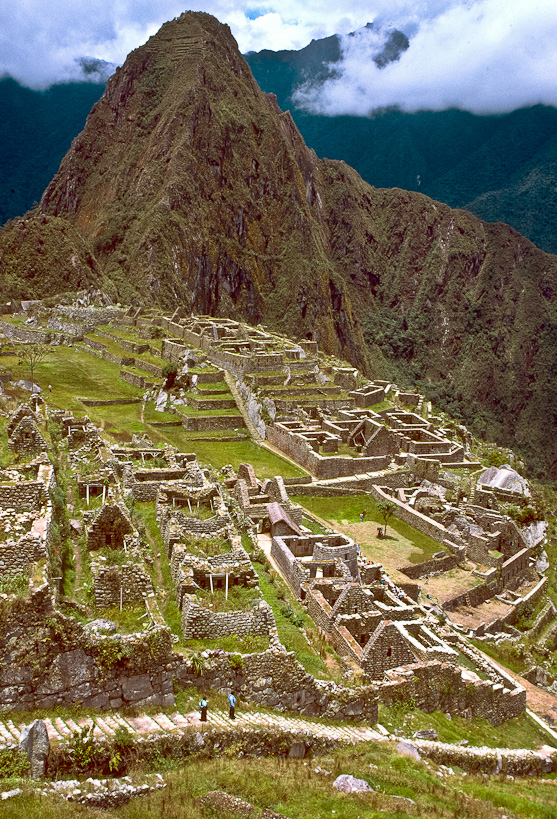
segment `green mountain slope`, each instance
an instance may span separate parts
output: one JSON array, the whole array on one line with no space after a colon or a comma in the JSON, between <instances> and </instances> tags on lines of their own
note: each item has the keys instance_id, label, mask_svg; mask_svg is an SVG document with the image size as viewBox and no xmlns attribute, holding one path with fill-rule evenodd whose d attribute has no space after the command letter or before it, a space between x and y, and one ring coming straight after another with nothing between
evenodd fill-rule
<instances>
[{"instance_id":1,"label":"green mountain slope","mask_svg":"<svg viewBox=\"0 0 557 819\"><path fill-rule=\"evenodd\" d=\"M473 424L476 432L515 442L535 472L557 476L557 443L552 433L556 423L557 258L544 253L504 224L486 225L468 212L454 210L419 193L371 188L348 164L332 160L321 161L304 143L291 118L260 90L228 29L206 14L187 13L167 24L116 71L45 192L38 210L0 232L0 290L12 297L46 296L90 278L127 303L135 300L261 322L295 337L316 339L323 351L334 353L376 376L396 376L400 384L415 384ZM56 247L55 232L62 231L64 239Z\"/></svg>"},{"instance_id":2,"label":"green mountain slope","mask_svg":"<svg viewBox=\"0 0 557 819\"><path fill-rule=\"evenodd\" d=\"M407 113L396 110L380 111L369 117L335 116L329 117L309 114L297 108L292 98L293 92L307 80L318 84L330 74L341 55L337 37L312 43L298 52L293 51L248 53L246 57L257 81L265 91L275 93L282 109L290 111L307 144L320 156L346 160L371 184L378 187L398 187L422 192L454 207L462 207L489 221L505 221L548 252L557 252L557 189L554 184L555 166L557 162L557 109L540 105L497 116L478 116L459 110ZM539 220L540 209L548 215Z\"/></svg>"},{"instance_id":3,"label":"green mountain slope","mask_svg":"<svg viewBox=\"0 0 557 819\"><path fill-rule=\"evenodd\" d=\"M37 201L57 170L73 139L82 128L89 112L104 90L104 85L83 82L55 85L44 91L36 91L23 87L11 78L2 78L0 85L0 224L27 211Z\"/></svg>"}]
</instances>

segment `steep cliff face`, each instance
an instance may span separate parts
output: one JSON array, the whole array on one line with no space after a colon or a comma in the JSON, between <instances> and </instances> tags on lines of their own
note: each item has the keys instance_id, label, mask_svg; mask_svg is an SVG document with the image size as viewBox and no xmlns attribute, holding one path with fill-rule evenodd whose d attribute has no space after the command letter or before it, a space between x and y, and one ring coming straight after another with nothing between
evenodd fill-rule
<instances>
[{"instance_id":1,"label":"steep cliff face","mask_svg":"<svg viewBox=\"0 0 557 819\"><path fill-rule=\"evenodd\" d=\"M170 307L180 304L198 312L262 321L290 335L317 339L320 347L378 375L395 375L404 383L418 383L484 431L506 440L520 434L523 451L532 458L543 449L543 464L557 472L557 450L548 433L555 423L556 390L553 372L557 338L554 296L557 286L557 261L504 225L486 225L467 212L452 210L417 193L373 189L343 162L321 161L306 147L290 116L258 88L227 27L208 15L189 12L167 24L147 44L133 52L111 80L43 196L38 213L29 215L25 253L13 254L15 224L0 233L0 285L9 269L10 295L28 295L32 279L36 297L71 288L78 277L102 278L123 302L136 298ZM40 243L55 224L64 226L65 236L54 256L60 275L52 277L53 248L40 252Z\"/></svg>"},{"instance_id":2,"label":"steep cliff face","mask_svg":"<svg viewBox=\"0 0 557 819\"><path fill-rule=\"evenodd\" d=\"M316 155L306 148L290 118L256 84L227 27L207 15L189 13L166 25L144 46L131 54L123 67L115 74L41 200L41 211L67 217L91 243L108 276L115 282L121 298L128 300L138 294L170 307L178 300L197 312L242 316L255 323L264 319L300 335L316 337L325 348L365 364L364 346L359 328L352 321L342 282L336 285L339 297L333 307L330 295L332 268L316 183L319 165ZM346 326L340 345L337 324Z\"/></svg>"}]
</instances>

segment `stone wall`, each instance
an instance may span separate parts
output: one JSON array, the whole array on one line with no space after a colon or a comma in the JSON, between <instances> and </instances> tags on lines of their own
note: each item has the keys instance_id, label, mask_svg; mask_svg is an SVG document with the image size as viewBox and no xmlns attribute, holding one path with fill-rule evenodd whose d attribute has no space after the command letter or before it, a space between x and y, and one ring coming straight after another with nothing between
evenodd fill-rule
<instances>
[{"instance_id":1,"label":"stone wall","mask_svg":"<svg viewBox=\"0 0 557 819\"><path fill-rule=\"evenodd\" d=\"M191 416L181 415L183 427L188 431L204 431L215 430L245 428L245 421L241 415L209 416Z\"/></svg>"},{"instance_id":2,"label":"stone wall","mask_svg":"<svg viewBox=\"0 0 557 819\"><path fill-rule=\"evenodd\" d=\"M330 681L318 680L304 670L293 653L273 650L256 654L241 655L241 667L231 667L231 656L222 651L206 652L207 658L203 673L204 682L207 687L221 689L233 689L241 696L264 707L277 708L309 716L322 716L335 719L363 720L367 723L375 723L378 717L377 696L375 686L348 688ZM199 685L199 680L186 657L176 661L174 676L183 685Z\"/></svg>"},{"instance_id":3,"label":"stone wall","mask_svg":"<svg viewBox=\"0 0 557 819\"><path fill-rule=\"evenodd\" d=\"M96 608L108 608L112 606L131 604L144 601L144 596L153 593L153 584L143 565L136 563L124 564L120 566L92 563L91 568L93 576L95 601Z\"/></svg>"},{"instance_id":4,"label":"stone wall","mask_svg":"<svg viewBox=\"0 0 557 819\"><path fill-rule=\"evenodd\" d=\"M7 711L77 705L92 709L115 709L130 706L170 706L174 704L172 676L172 647L170 630L166 627L129 635L104 636L91 633L80 622L53 609L50 587L45 583L24 601L13 598L0 601L0 709Z\"/></svg>"},{"instance_id":5,"label":"stone wall","mask_svg":"<svg viewBox=\"0 0 557 819\"><path fill-rule=\"evenodd\" d=\"M309 570L305 569L298 559L294 556L282 538L276 537L272 539L271 552L271 557L277 564L283 576L297 598L301 598L301 584L309 581Z\"/></svg>"},{"instance_id":6,"label":"stone wall","mask_svg":"<svg viewBox=\"0 0 557 819\"><path fill-rule=\"evenodd\" d=\"M0 332L10 339L27 343L49 344L52 339L52 334L47 332L32 329L12 324L8 322L0 321Z\"/></svg>"},{"instance_id":7,"label":"stone wall","mask_svg":"<svg viewBox=\"0 0 557 819\"><path fill-rule=\"evenodd\" d=\"M48 560L48 552L46 539L38 538L27 535L15 541L13 540L0 543L0 577L10 574L18 574L26 571L30 565L43 560Z\"/></svg>"},{"instance_id":8,"label":"stone wall","mask_svg":"<svg viewBox=\"0 0 557 819\"><path fill-rule=\"evenodd\" d=\"M422 563L405 566L397 569L411 579L418 579L431 573L444 572L448 571L456 567L460 563L460 558L456 555L445 555L445 556L427 561Z\"/></svg>"},{"instance_id":9,"label":"stone wall","mask_svg":"<svg viewBox=\"0 0 557 819\"><path fill-rule=\"evenodd\" d=\"M301 436L276 426L266 426L266 437L270 444L278 448L293 460L321 480L354 475L369 472L376 472L386 468L391 460L391 456L353 458L345 456L331 456L325 457L313 451L309 443L304 440Z\"/></svg>"},{"instance_id":10,"label":"stone wall","mask_svg":"<svg viewBox=\"0 0 557 819\"><path fill-rule=\"evenodd\" d=\"M503 590L503 586L499 579L495 578L492 582L488 582L480 584L458 595L442 604L443 609L450 612L461 606L475 607L481 604ZM494 574L496 570L491 570Z\"/></svg>"},{"instance_id":11,"label":"stone wall","mask_svg":"<svg viewBox=\"0 0 557 819\"><path fill-rule=\"evenodd\" d=\"M145 389L147 385L144 377L132 372L125 370L120 370L119 378L123 380L138 388ZM152 386L152 382L147 382L149 383L149 387Z\"/></svg>"},{"instance_id":12,"label":"stone wall","mask_svg":"<svg viewBox=\"0 0 557 819\"><path fill-rule=\"evenodd\" d=\"M20 510L25 509L39 509L47 500L47 493L45 483L41 480L34 481L25 481L12 485L0 484L0 508L5 508L12 507Z\"/></svg>"},{"instance_id":13,"label":"stone wall","mask_svg":"<svg viewBox=\"0 0 557 819\"><path fill-rule=\"evenodd\" d=\"M250 635L256 635L269 636L276 628L272 610L269 605L262 601L257 608L248 611L214 612L184 598L182 606L182 630L184 639L215 639L235 635L241 638Z\"/></svg>"},{"instance_id":14,"label":"stone wall","mask_svg":"<svg viewBox=\"0 0 557 819\"><path fill-rule=\"evenodd\" d=\"M387 672L390 681L377 683L377 688L380 701L389 706L397 702L413 699L417 707L426 712L437 710L460 716L465 714L472 718L484 718L494 725L498 725L505 721L522 713L526 707L526 691L520 687L514 687L512 691L498 683L481 680L477 682L471 681L461 669L450 664L434 661L427 663L414 664L402 669Z\"/></svg>"},{"instance_id":15,"label":"stone wall","mask_svg":"<svg viewBox=\"0 0 557 819\"><path fill-rule=\"evenodd\" d=\"M44 438L38 428L33 419L29 417L24 417L14 430L8 441L8 448L24 458L36 456L48 450L48 446Z\"/></svg>"}]
</instances>

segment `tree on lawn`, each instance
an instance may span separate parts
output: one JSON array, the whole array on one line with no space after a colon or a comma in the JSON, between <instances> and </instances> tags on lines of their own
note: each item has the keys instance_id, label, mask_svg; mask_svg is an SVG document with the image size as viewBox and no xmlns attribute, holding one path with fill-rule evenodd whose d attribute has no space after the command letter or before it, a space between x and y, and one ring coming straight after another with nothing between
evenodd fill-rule
<instances>
[{"instance_id":1,"label":"tree on lawn","mask_svg":"<svg viewBox=\"0 0 557 819\"><path fill-rule=\"evenodd\" d=\"M396 511L396 505L390 501L384 500L386 501L379 501L377 504L377 508L383 520L385 527L384 533L386 536L387 530L387 524L389 520L393 517Z\"/></svg>"},{"instance_id":2,"label":"tree on lawn","mask_svg":"<svg viewBox=\"0 0 557 819\"><path fill-rule=\"evenodd\" d=\"M29 366L31 381L32 385L34 385L34 371L37 365L43 362L52 352L51 348L47 344L34 343L22 345L18 351L19 361L20 364L24 363Z\"/></svg>"}]
</instances>

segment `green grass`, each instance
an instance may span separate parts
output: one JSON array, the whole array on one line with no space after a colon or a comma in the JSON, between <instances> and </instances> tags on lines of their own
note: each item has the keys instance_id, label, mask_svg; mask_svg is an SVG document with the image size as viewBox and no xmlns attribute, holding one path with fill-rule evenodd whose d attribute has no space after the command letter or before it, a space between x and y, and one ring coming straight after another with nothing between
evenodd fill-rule
<instances>
[{"instance_id":1,"label":"green grass","mask_svg":"<svg viewBox=\"0 0 557 819\"><path fill-rule=\"evenodd\" d=\"M486 746L492 748L519 748L538 749L548 741L547 735L532 722L524 713L497 726L493 726L485 719L475 719L471 721L454 716L450 719L440 711L425 713L416 708L412 708L406 704L396 705L389 708L380 704L378 721L392 732L399 729L404 731L405 736L411 737L415 731L431 727L437 731L439 741L454 744L465 738L473 746Z\"/></svg>"},{"instance_id":2,"label":"green grass","mask_svg":"<svg viewBox=\"0 0 557 819\"><path fill-rule=\"evenodd\" d=\"M89 408L85 409L77 397L84 397L96 400L139 397L144 392L119 378L120 367L107 361L69 347L54 347L52 356L35 368L34 381L40 385L48 402L63 408L88 413ZM21 367L22 376L29 368ZM47 391L49 383L52 387L52 392Z\"/></svg>"},{"instance_id":3,"label":"green grass","mask_svg":"<svg viewBox=\"0 0 557 819\"><path fill-rule=\"evenodd\" d=\"M189 439L184 442L186 450L195 452L199 460L217 469L221 469L225 464L231 464L236 471L241 463L251 463L258 478L269 478L278 475L287 478L305 476L306 472L263 447L257 445L251 441L227 442L196 441L195 439ZM171 438L172 429L165 430L164 435Z\"/></svg>"},{"instance_id":4,"label":"green grass","mask_svg":"<svg viewBox=\"0 0 557 819\"><path fill-rule=\"evenodd\" d=\"M384 528L384 521L377 507L376 500L370 495L355 495L335 497L317 497L291 495L292 502L298 504L327 521L332 523L345 521L349 524L360 523L360 514L365 508L366 512L365 522L373 521ZM409 554L409 562L414 563L426 561L442 548L439 543L403 521L393 517L388 522L387 535L395 532L411 544L416 549ZM382 541L382 545L387 547L389 543L388 537Z\"/></svg>"},{"instance_id":5,"label":"green grass","mask_svg":"<svg viewBox=\"0 0 557 819\"><path fill-rule=\"evenodd\" d=\"M146 611L145 606L141 604L125 604L120 612L119 606L114 606L107 608L97 609L97 616L107 619L115 623L119 633L129 634L141 631L150 623L149 618L144 616Z\"/></svg>"},{"instance_id":6,"label":"green grass","mask_svg":"<svg viewBox=\"0 0 557 819\"><path fill-rule=\"evenodd\" d=\"M557 814L557 789L553 783L543 783L533 779L508 780L503 777L462 776L457 769L455 775L442 778L436 774L437 767L399 756L390 744L369 743L334 750L324 757L311 760L286 760L282 758L236 758L235 748L215 758L197 756L184 761L153 756L152 762L133 771L133 778L140 775L142 769L154 770L162 768L167 787L108 812L34 794L30 783L23 783L23 794L2 803L2 819L45 819L68 819L79 816L89 819L111 815L126 819L202 819L208 815L196 800L212 790L224 791L255 805L255 819L264 807L294 819L380 819L387 816L396 819L500 819L504 814L510 819L553 819ZM365 794L342 794L332 787L333 780L342 773L349 773L368 782L375 792ZM194 710L203 690L189 687L184 693L190 710ZM209 707L224 708L225 696L211 697ZM407 797L415 803L404 802L394 797Z\"/></svg>"}]
</instances>

